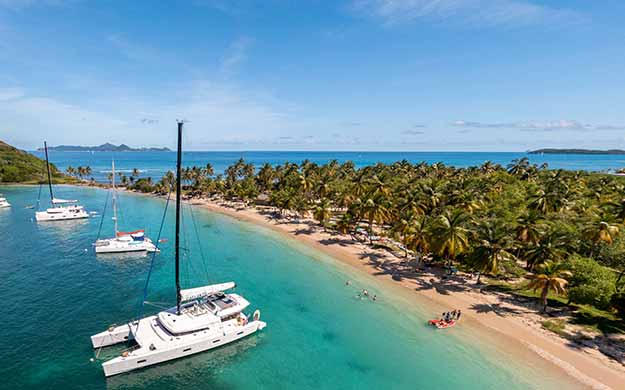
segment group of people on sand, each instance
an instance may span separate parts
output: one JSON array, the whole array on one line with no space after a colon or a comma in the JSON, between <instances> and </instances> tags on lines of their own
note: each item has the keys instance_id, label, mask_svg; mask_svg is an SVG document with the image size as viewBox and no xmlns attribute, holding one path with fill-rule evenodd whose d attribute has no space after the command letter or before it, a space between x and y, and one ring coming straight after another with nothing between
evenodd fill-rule
<instances>
[{"instance_id":1,"label":"group of people on sand","mask_svg":"<svg viewBox=\"0 0 625 390\"><path fill-rule=\"evenodd\" d=\"M454 310L450 312L446 312L442 313L442 316L441 321L448 322L454 321L458 321L460 318L462 314L461 310Z\"/></svg>"}]
</instances>

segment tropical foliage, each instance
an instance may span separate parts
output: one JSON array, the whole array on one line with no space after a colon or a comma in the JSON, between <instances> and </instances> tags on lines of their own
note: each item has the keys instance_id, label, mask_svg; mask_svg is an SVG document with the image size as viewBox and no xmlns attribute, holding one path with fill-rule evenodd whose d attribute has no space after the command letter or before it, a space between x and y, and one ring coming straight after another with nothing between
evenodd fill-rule
<instances>
[{"instance_id":1,"label":"tropical foliage","mask_svg":"<svg viewBox=\"0 0 625 390\"><path fill-rule=\"evenodd\" d=\"M367 241L373 242L380 236L395 240L406 256L413 254L428 255L436 261L499 278L511 277L511 271L524 267L529 274L525 283L541 291L541 300L544 306L550 294L566 294L570 284L570 301L608 307L625 283L625 240L623 236L625 217L625 178L614 175L550 169L531 164L525 157L505 167L488 162L479 167L455 168L441 164L412 164L406 161L356 168L353 162L332 161L322 166L306 160L299 164L286 163L275 166L267 164L257 168L241 159L220 174L216 174L211 166L184 168L182 178L185 195L222 198L251 204L260 203L274 207L277 214L286 217L309 216L319 222L324 228L345 233L365 235ZM176 180L173 172L168 172L161 180L153 182L149 177L136 179L129 187L140 191L166 193Z\"/></svg>"}]
</instances>

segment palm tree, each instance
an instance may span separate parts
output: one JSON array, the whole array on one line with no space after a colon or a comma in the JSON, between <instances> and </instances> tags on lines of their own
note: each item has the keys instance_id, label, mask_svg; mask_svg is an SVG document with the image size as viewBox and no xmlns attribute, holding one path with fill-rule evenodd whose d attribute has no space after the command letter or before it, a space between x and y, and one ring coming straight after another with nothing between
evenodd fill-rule
<instances>
[{"instance_id":1,"label":"palm tree","mask_svg":"<svg viewBox=\"0 0 625 390\"><path fill-rule=\"evenodd\" d=\"M212 177L214 174L214 169L211 163L207 163L204 169L204 175L208 178Z\"/></svg>"},{"instance_id":2,"label":"palm tree","mask_svg":"<svg viewBox=\"0 0 625 390\"><path fill-rule=\"evenodd\" d=\"M362 210L362 214L367 218L368 222L368 231L369 235L370 243L372 243L373 230L373 224L377 222L379 224L383 224L389 214L388 203L382 195L378 195L373 197L369 197L361 204Z\"/></svg>"},{"instance_id":3,"label":"palm tree","mask_svg":"<svg viewBox=\"0 0 625 390\"><path fill-rule=\"evenodd\" d=\"M515 230L516 234L516 240L523 245L536 245L539 241L545 225L542 216L533 210L530 210L523 214L516 219L517 225Z\"/></svg>"},{"instance_id":4,"label":"palm tree","mask_svg":"<svg viewBox=\"0 0 625 390\"><path fill-rule=\"evenodd\" d=\"M134 179L138 178L140 176L140 172L139 169L135 168L133 168L131 174L131 178Z\"/></svg>"},{"instance_id":5,"label":"palm tree","mask_svg":"<svg viewBox=\"0 0 625 390\"><path fill-rule=\"evenodd\" d=\"M511 235L508 233L503 225L499 223L491 224L487 222L483 222L478 226L477 233L477 238L480 242L474 249L472 255L473 264L477 267L480 272L476 283L479 284L482 273L498 274L500 263L504 261L514 261L515 257L509 250L511 246Z\"/></svg>"},{"instance_id":6,"label":"palm tree","mask_svg":"<svg viewBox=\"0 0 625 390\"><path fill-rule=\"evenodd\" d=\"M313 213L313 217L323 226L323 230L326 231L326 222L330 219L332 215L330 209L330 203L328 199L323 199L315 208Z\"/></svg>"},{"instance_id":7,"label":"palm tree","mask_svg":"<svg viewBox=\"0 0 625 390\"><path fill-rule=\"evenodd\" d=\"M404 238L404 243L405 247L414 251L418 251L422 254L428 253L430 246L430 238L428 230L428 217L424 216L418 216L409 221L411 222L408 229L405 233Z\"/></svg>"},{"instance_id":8,"label":"palm tree","mask_svg":"<svg viewBox=\"0 0 625 390\"><path fill-rule=\"evenodd\" d=\"M551 230L543 234L538 242L533 245L529 246L523 254L526 262L526 268L531 271L539 264L547 262L558 262L563 260L567 253L567 246L568 244L566 234L558 231L553 226Z\"/></svg>"},{"instance_id":9,"label":"palm tree","mask_svg":"<svg viewBox=\"0 0 625 390\"><path fill-rule=\"evenodd\" d=\"M469 244L467 225L470 217L464 211L456 209L452 211L446 210L441 214L432 226L431 235L432 246L439 256L448 259L451 263L459 255L467 251Z\"/></svg>"},{"instance_id":10,"label":"palm tree","mask_svg":"<svg viewBox=\"0 0 625 390\"><path fill-rule=\"evenodd\" d=\"M565 264L561 262L550 261L537 266L537 272L528 276L530 280L528 287L533 289L535 291L540 289L541 293L540 297L543 307L541 311L545 313L548 303L547 297L549 292L553 291L557 294L565 294L568 281L564 278L572 276L572 273L566 269Z\"/></svg>"},{"instance_id":11,"label":"palm tree","mask_svg":"<svg viewBox=\"0 0 625 390\"><path fill-rule=\"evenodd\" d=\"M599 219L589 223L584 230L584 237L591 241L592 243L597 244L604 243L608 244L612 244L619 232L619 228L618 226Z\"/></svg>"},{"instance_id":12,"label":"palm tree","mask_svg":"<svg viewBox=\"0 0 625 390\"><path fill-rule=\"evenodd\" d=\"M528 157L524 157L520 159L514 159L511 164L508 164L507 169L509 173L522 179L527 177L527 173L530 166Z\"/></svg>"}]
</instances>

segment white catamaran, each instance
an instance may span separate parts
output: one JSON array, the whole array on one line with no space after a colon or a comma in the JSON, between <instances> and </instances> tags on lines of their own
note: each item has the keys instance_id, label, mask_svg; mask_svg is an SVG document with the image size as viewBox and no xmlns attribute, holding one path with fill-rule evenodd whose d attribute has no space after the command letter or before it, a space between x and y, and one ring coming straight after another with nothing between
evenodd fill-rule
<instances>
[{"instance_id":1,"label":"white catamaran","mask_svg":"<svg viewBox=\"0 0 625 390\"><path fill-rule=\"evenodd\" d=\"M180 253L181 161L182 122L178 122L177 178L176 183L175 266L176 306L153 315L119 326L112 326L107 330L91 337L93 348L99 348L129 341L134 345L117 357L102 363L105 376L111 376L201 352L227 344L247 336L265 328L266 323L260 320L260 313L257 309L251 318L242 312L249 306L249 302L239 294L223 292L235 288L235 283L231 282L186 289L180 289L179 265Z\"/></svg>"},{"instance_id":2,"label":"white catamaran","mask_svg":"<svg viewBox=\"0 0 625 390\"><path fill-rule=\"evenodd\" d=\"M0 197L0 208L7 208L11 206L10 204L5 197Z\"/></svg>"},{"instance_id":3,"label":"white catamaran","mask_svg":"<svg viewBox=\"0 0 625 390\"><path fill-rule=\"evenodd\" d=\"M111 190L112 198L114 229L114 237L106 239L98 239L95 243L95 253L112 253L135 252L143 251L150 252L155 252L157 248L149 238L145 237L145 230L138 230L130 232L120 232L118 229L117 204L117 197L115 185L115 166L113 160L112 165L112 186Z\"/></svg>"},{"instance_id":4,"label":"white catamaran","mask_svg":"<svg viewBox=\"0 0 625 390\"><path fill-rule=\"evenodd\" d=\"M37 211L35 214L36 221L52 221L88 218L89 214L84 210L83 206L78 205L78 200L68 200L55 198L53 192L51 181L51 175L48 156L47 143L44 142L48 183L52 207L42 211Z\"/></svg>"}]
</instances>

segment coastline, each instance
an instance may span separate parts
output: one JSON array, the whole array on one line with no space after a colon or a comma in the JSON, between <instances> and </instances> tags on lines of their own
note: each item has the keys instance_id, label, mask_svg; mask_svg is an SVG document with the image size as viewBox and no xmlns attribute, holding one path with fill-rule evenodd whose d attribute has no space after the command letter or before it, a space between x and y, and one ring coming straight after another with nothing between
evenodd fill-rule
<instances>
[{"instance_id":1,"label":"coastline","mask_svg":"<svg viewBox=\"0 0 625 390\"><path fill-rule=\"evenodd\" d=\"M440 274L427 272L419 274L406 275L395 267L401 260L382 249L374 249L353 239L348 235L325 232L312 220L302 219L298 221L274 220L262 209L229 202L194 199L187 203L242 221L262 226L323 253L361 272L367 273L398 292L398 286L407 297L432 308L434 314L442 310L462 309L464 324L479 332L487 332L505 344L507 349L526 358L530 355L537 357L548 363L550 368L572 378L585 387L596 389L620 388L625 381L625 367L595 349L574 347L568 340L540 327L540 321L545 320L532 309L515 302L503 294L483 293L469 281L446 280L442 283L437 280Z\"/></svg>"},{"instance_id":2,"label":"coastline","mask_svg":"<svg viewBox=\"0 0 625 390\"><path fill-rule=\"evenodd\" d=\"M402 260L383 250L377 249L353 240L350 236L323 231L314 220L302 218L298 221L272 218L269 212L272 208L247 206L239 203L202 199L189 199L186 203L242 221L268 228L285 238L314 249L359 272L365 273L389 288L384 293L399 294L431 309L434 317L443 310L461 309L463 313L462 325L494 341L498 347L521 361L530 359L546 363L544 368L572 379L584 387L598 389L621 388L625 380L625 367L595 349L576 346L570 341L542 328L539 322L545 319L538 315L534 309L512 301L508 295L489 292L481 293L471 281L448 280L441 283L438 279L441 273L429 272L420 274L405 272L397 272L397 268L392 268ZM125 193L143 196L165 198L154 194L119 189ZM69 186L94 187L89 185L65 184Z\"/></svg>"}]
</instances>

